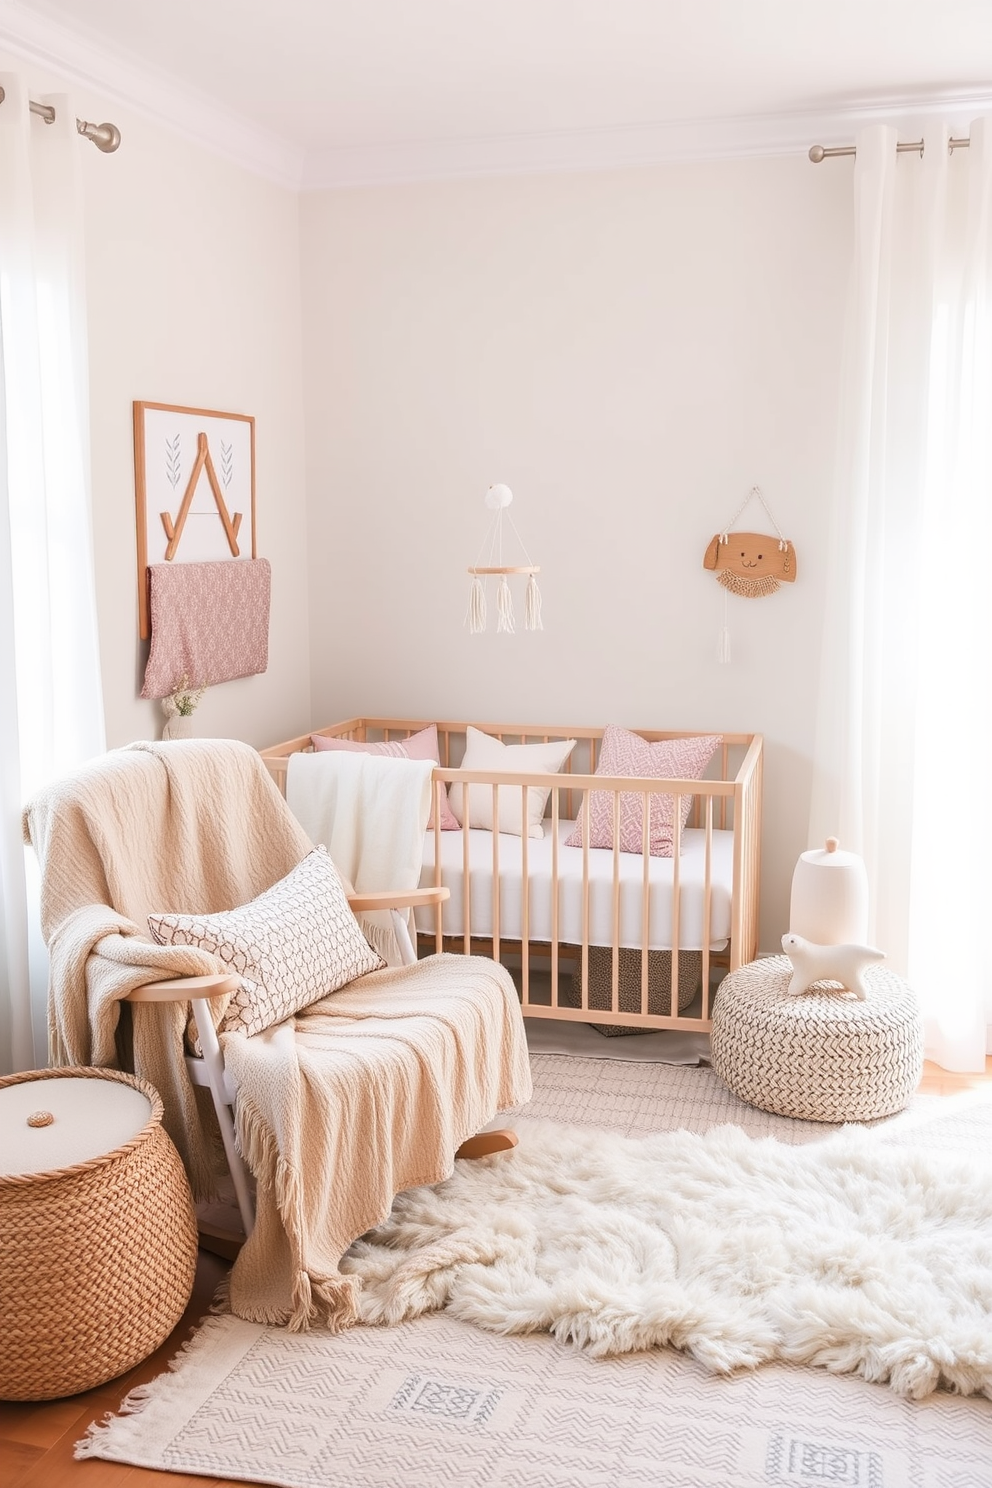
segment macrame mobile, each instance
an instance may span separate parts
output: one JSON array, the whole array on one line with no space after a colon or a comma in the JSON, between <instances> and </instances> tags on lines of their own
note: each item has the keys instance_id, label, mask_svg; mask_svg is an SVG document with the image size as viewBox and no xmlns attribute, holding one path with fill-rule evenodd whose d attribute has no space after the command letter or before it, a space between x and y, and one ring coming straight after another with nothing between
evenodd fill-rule
<instances>
[{"instance_id":1,"label":"macrame mobile","mask_svg":"<svg viewBox=\"0 0 992 1488\"><path fill-rule=\"evenodd\" d=\"M724 624L719 637L718 660L725 663L730 662L730 641L728 619L728 595L732 593L745 598L763 597L775 592L782 582L793 583L796 577L796 554L793 544L783 536L758 486L753 486L726 529L714 536L707 547L703 561L704 568L715 572L717 580L724 588ZM775 537L764 534L730 530L752 500L760 503L775 532Z\"/></svg>"},{"instance_id":2,"label":"macrame mobile","mask_svg":"<svg viewBox=\"0 0 992 1488\"><path fill-rule=\"evenodd\" d=\"M541 568L533 564L509 513L512 493L505 484L493 484L486 491L485 502L493 515L476 564L467 570L473 577L466 622L471 634L483 633L487 625L486 581L491 576L496 577L497 632L513 633L515 629L513 599L508 577L519 575L528 575L524 606L524 629L529 630L543 630L540 592L535 578ZM503 538L504 518L526 560L523 564L509 565L503 563Z\"/></svg>"}]
</instances>

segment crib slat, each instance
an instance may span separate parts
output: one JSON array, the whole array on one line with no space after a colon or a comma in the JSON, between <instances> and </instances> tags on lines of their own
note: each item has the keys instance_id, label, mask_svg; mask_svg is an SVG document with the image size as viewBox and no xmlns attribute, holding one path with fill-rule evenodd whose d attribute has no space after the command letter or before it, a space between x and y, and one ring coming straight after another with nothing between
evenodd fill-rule
<instances>
[{"instance_id":1,"label":"crib slat","mask_svg":"<svg viewBox=\"0 0 992 1488\"><path fill-rule=\"evenodd\" d=\"M462 783L461 796L463 817L462 830L463 858L463 953L468 956L471 952L471 890L468 786Z\"/></svg>"},{"instance_id":2,"label":"crib slat","mask_svg":"<svg viewBox=\"0 0 992 1488\"><path fill-rule=\"evenodd\" d=\"M582 807L582 845L583 859L582 882L582 934L581 957L581 1004L583 1009L588 1010L588 961L589 939L589 865L590 813L590 790L584 792Z\"/></svg>"},{"instance_id":3,"label":"crib slat","mask_svg":"<svg viewBox=\"0 0 992 1488\"><path fill-rule=\"evenodd\" d=\"M680 910L681 808L682 793L675 793L673 797L673 863L671 977L671 996L670 1011L673 1016L677 1016L679 1004L678 993L679 976Z\"/></svg>"},{"instance_id":4,"label":"crib slat","mask_svg":"<svg viewBox=\"0 0 992 1488\"><path fill-rule=\"evenodd\" d=\"M646 809L642 814L642 914L641 937L641 1014L647 1016L649 1009L650 923L650 809Z\"/></svg>"},{"instance_id":5,"label":"crib slat","mask_svg":"<svg viewBox=\"0 0 992 1488\"><path fill-rule=\"evenodd\" d=\"M750 888L748 871L749 857L745 849L746 815L742 806L744 787L739 781L735 785L734 817L735 823L733 851L734 858L731 923L730 971L737 970L743 961Z\"/></svg>"},{"instance_id":6,"label":"crib slat","mask_svg":"<svg viewBox=\"0 0 992 1488\"><path fill-rule=\"evenodd\" d=\"M553 786L551 823L552 837L551 904L551 988L552 1008L557 1009L559 1004L559 832L560 789Z\"/></svg>"},{"instance_id":7,"label":"crib slat","mask_svg":"<svg viewBox=\"0 0 992 1488\"><path fill-rule=\"evenodd\" d=\"M529 981L530 959L529 936L529 836L527 808L528 804L528 788L526 784L521 787L521 823L522 827L521 848L522 872L521 959L521 993L523 1005L527 1006L529 1002Z\"/></svg>"},{"instance_id":8,"label":"crib slat","mask_svg":"<svg viewBox=\"0 0 992 1488\"><path fill-rule=\"evenodd\" d=\"M434 838L434 887L440 887L442 878L441 845L440 805L441 793L445 788L442 782L432 776ZM440 954L443 950L443 905L439 903L434 906L435 934L435 953Z\"/></svg>"},{"instance_id":9,"label":"crib slat","mask_svg":"<svg viewBox=\"0 0 992 1488\"><path fill-rule=\"evenodd\" d=\"M713 820L713 796L707 793L705 812L704 881L703 910L702 955L702 1016L705 1021L709 1019L711 926L712 890L712 842Z\"/></svg>"},{"instance_id":10,"label":"crib slat","mask_svg":"<svg viewBox=\"0 0 992 1488\"><path fill-rule=\"evenodd\" d=\"M611 957L611 1006L614 1014L619 1013L619 948L620 928L619 924L620 904L620 823L621 797L619 791L613 791L613 863Z\"/></svg>"},{"instance_id":11,"label":"crib slat","mask_svg":"<svg viewBox=\"0 0 992 1488\"><path fill-rule=\"evenodd\" d=\"M492 959L499 962L500 958L500 897L499 874L499 785L495 783L492 787L493 798L492 861Z\"/></svg>"}]
</instances>

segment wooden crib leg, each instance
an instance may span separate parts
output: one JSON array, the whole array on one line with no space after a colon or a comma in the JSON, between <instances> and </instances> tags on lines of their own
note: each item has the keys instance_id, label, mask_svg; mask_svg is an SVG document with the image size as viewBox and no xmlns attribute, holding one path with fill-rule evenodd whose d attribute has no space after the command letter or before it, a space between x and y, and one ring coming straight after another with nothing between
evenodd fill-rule
<instances>
[{"instance_id":1,"label":"wooden crib leg","mask_svg":"<svg viewBox=\"0 0 992 1488\"><path fill-rule=\"evenodd\" d=\"M456 1158L476 1159L499 1152L510 1150L518 1144L518 1135L512 1130L506 1128L481 1132L463 1142L456 1152Z\"/></svg>"}]
</instances>

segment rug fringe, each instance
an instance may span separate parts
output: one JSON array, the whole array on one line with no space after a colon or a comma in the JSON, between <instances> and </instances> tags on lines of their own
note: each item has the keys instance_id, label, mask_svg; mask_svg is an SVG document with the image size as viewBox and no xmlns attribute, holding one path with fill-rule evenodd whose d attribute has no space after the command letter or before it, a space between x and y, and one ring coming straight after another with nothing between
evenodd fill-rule
<instances>
[{"instance_id":1,"label":"rug fringe","mask_svg":"<svg viewBox=\"0 0 992 1488\"><path fill-rule=\"evenodd\" d=\"M113 1413L107 1413L101 1421L94 1421L87 1429L85 1436L74 1444L73 1455L76 1460L82 1460L88 1458L103 1458L106 1454L106 1450L109 1445L109 1438L115 1419Z\"/></svg>"},{"instance_id":2,"label":"rug fringe","mask_svg":"<svg viewBox=\"0 0 992 1488\"><path fill-rule=\"evenodd\" d=\"M169 1377L178 1373L191 1356L210 1343L214 1334L225 1327L225 1319L208 1315L200 1319L192 1334L168 1361L164 1371L149 1381L134 1387L121 1401L116 1412L107 1412L102 1419L92 1422L83 1437L74 1444L74 1457L79 1460L92 1457L113 1457L110 1442L113 1427L120 1416L140 1415L153 1399L157 1399L169 1385Z\"/></svg>"}]
</instances>

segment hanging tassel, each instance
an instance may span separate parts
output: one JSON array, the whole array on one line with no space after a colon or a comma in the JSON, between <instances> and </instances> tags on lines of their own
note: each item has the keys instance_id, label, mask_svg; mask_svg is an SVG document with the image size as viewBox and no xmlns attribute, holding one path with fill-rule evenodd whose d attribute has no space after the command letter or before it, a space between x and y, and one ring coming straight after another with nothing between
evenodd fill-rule
<instances>
[{"instance_id":1,"label":"hanging tassel","mask_svg":"<svg viewBox=\"0 0 992 1488\"><path fill-rule=\"evenodd\" d=\"M531 574L528 582L525 599L525 629L531 631L543 630L542 614L542 601L535 574Z\"/></svg>"},{"instance_id":2,"label":"hanging tassel","mask_svg":"<svg viewBox=\"0 0 992 1488\"><path fill-rule=\"evenodd\" d=\"M726 591L724 597L724 623L718 635L717 660L721 664L729 664L731 660L731 651L730 634L728 620L728 597Z\"/></svg>"},{"instance_id":3,"label":"hanging tassel","mask_svg":"<svg viewBox=\"0 0 992 1488\"><path fill-rule=\"evenodd\" d=\"M473 580L470 597L468 617L467 617L470 634L485 633L487 620L485 592L483 582L477 574Z\"/></svg>"},{"instance_id":4,"label":"hanging tassel","mask_svg":"<svg viewBox=\"0 0 992 1488\"><path fill-rule=\"evenodd\" d=\"M497 590L497 605L498 613L497 632L513 633L515 629L512 596L506 576L500 578Z\"/></svg>"}]
</instances>

